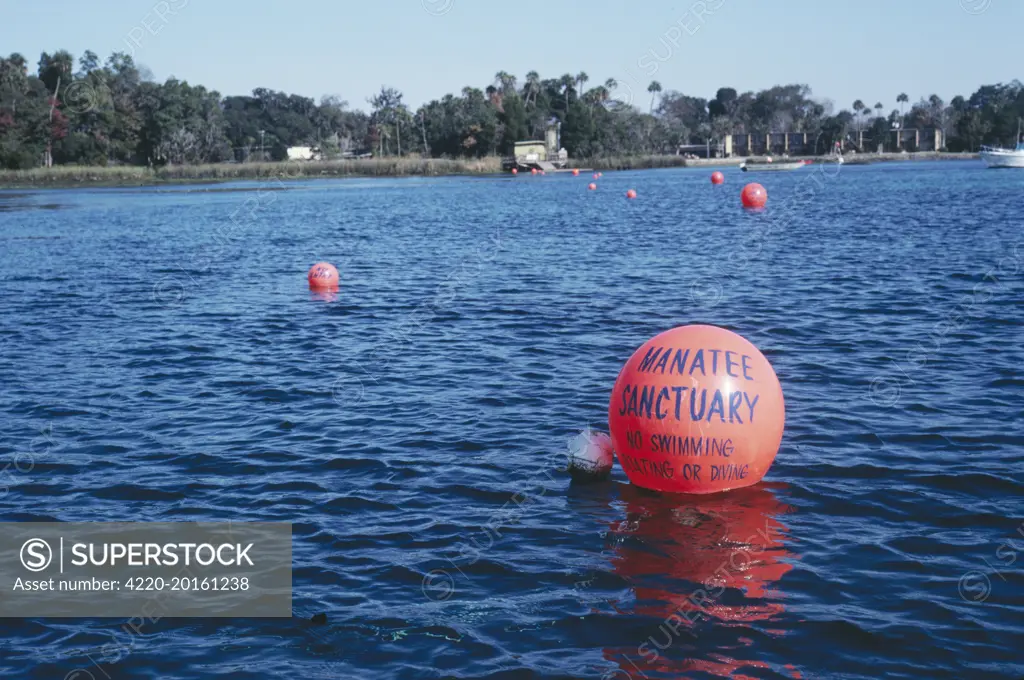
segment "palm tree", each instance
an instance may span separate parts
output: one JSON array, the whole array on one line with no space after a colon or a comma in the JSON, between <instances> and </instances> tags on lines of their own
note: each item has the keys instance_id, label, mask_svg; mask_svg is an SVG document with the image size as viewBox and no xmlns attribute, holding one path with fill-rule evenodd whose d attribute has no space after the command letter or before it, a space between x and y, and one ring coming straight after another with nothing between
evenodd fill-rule
<instances>
[{"instance_id":1,"label":"palm tree","mask_svg":"<svg viewBox=\"0 0 1024 680\"><path fill-rule=\"evenodd\" d=\"M882 111L884 108L883 104L881 102L877 102L874 107L877 113L876 114L877 117L882 117Z\"/></svg>"},{"instance_id":2,"label":"palm tree","mask_svg":"<svg viewBox=\"0 0 1024 680\"><path fill-rule=\"evenodd\" d=\"M510 91L515 91L516 77L502 70L495 74L494 84L500 89L502 95L506 95Z\"/></svg>"},{"instance_id":3,"label":"palm tree","mask_svg":"<svg viewBox=\"0 0 1024 680\"><path fill-rule=\"evenodd\" d=\"M582 71L576 75L576 81L578 84L578 92L583 94L585 83L589 80L589 76L584 72Z\"/></svg>"},{"instance_id":4,"label":"palm tree","mask_svg":"<svg viewBox=\"0 0 1024 680\"><path fill-rule=\"evenodd\" d=\"M559 82L564 89L565 99L565 109L568 113L569 105L569 96L575 82L575 78L570 74L566 73L561 78Z\"/></svg>"},{"instance_id":5,"label":"palm tree","mask_svg":"<svg viewBox=\"0 0 1024 680\"><path fill-rule=\"evenodd\" d=\"M648 85L647 91L652 94L650 109L650 113L653 114L653 108L654 104L657 94L662 91L662 85L657 81L653 81Z\"/></svg>"},{"instance_id":6,"label":"palm tree","mask_svg":"<svg viewBox=\"0 0 1024 680\"><path fill-rule=\"evenodd\" d=\"M592 104L601 104L608 100L610 95L609 91L605 86L599 85L588 92L587 96L591 97L590 102Z\"/></svg>"},{"instance_id":7,"label":"palm tree","mask_svg":"<svg viewBox=\"0 0 1024 680\"><path fill-rule=\"evenodd\" d=\"M862 100L858 99L854 101L852 106L854 114L857 116L858 120L858 129L860 125L860 120L861 113L865 106Z\"/></svg>"},{"instance_id":8,"label":"palm tree","mask_svg":"<svg viewBox=\"0 0 1024 680\"><path fill-rule=\"evenodd\" d=\"M528 106L532 95L534 104L536 103L536 97L539 92L540 87L539 84L540 81L538 72L534 71L531 71L526 74L526 84L524 88L526 96L526 103Z\"/></svg>"},{"instance_id":9,"label":"palm tree","mask_svg":"<svg viewBox=\"0 0 1024 680\"><path fill-rule=\"evenodd\" d=\"M604 86L610 91L617 88L617 81L613 78L608 78L605 82Z\"/></svg>"},{"instance_id":10,"label":"palm tree","mask_svg":"<svg viewBox=\"0 0 1024 680\"><path fill-rule=\"evenodd\" d=\"M900 105L900 112L901 120L903 117L903 104L909 101L909 96L905 93L900 93L897 98L897 101Z\"/></svg>"}]
</instances>

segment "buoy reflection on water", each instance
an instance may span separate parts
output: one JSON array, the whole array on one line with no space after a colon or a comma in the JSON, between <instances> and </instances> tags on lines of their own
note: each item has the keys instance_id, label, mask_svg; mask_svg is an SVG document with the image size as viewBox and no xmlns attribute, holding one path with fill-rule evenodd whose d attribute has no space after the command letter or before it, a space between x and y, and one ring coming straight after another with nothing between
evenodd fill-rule
<instances>
[{"instance_id":1,"label":"buoy reflection on water","mask_svg":"<svg viewBox=\"0 0 1024 680\"><path fill-rule=\"evenodd\" d=\"M624 485L625 518L609 525L605 541L611 547L613 572L627 583L634 596L628 611L618 611L652 621L649 632L631 635L632 646L603 649L604 657L635 677L665 673L680 677L699 671L727 678L742 667L772 668L757 659L753 649L744 660L743 648L754 645L744 631L754 622L758 631L771 633L770 622L784 613L783 594L774 586L794 567L785 560L794 556L787 548L788 532L780 517L795 510L776 498L775 489L763 484L713 496L689 497L666 495ZM698 634L708 622L725 624L737 640L727 651L710 656ZM789 677L800 678L791 665L781 666Z\"/></svg>"}]
</instances>

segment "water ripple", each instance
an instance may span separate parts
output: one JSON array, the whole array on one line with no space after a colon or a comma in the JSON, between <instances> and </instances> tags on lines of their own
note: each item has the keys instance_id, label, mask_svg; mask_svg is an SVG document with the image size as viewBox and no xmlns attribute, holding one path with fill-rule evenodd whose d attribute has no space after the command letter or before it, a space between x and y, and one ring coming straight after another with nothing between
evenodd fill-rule
<instances>
[{"instance_id":1,"label":"water ripple","mask_svg":"<svg viewBox=\"0 0 1024 680\"><path fill-rule=\"evenodd\" d=\"M6 521L257 520L294 523L293 620L160 620L143 637L125 640L118 620L5 620L0 675L60 679L80 668L118 678L333 678L1020 677L1024 603L1020 566L1024 540L1024 376L1024 259L1013 173L987 173L978 162L847 167L811 186L807 171L765 177L770 207L757 215L737 209L740 172L713 188L702 170L608 173L595 193L578 177L293 182L223 238L221 229L257 185L243 182L221 191L92 190L6 193L0 236L0 468L0 508ZM630 487L619 469L608 483L579 487L561 472L568 440L587 425L605 429L610 385L632 350L659 331L686 323L713 323L744 334L770 357L786 393L787 429L779 457L763 485L719 497L665 498ZM304 271L319 259L337 263L343 286L334 297L309 294ZM91 667L88 656L114 642L123 652Z\"/></svg>"}]
</instances>

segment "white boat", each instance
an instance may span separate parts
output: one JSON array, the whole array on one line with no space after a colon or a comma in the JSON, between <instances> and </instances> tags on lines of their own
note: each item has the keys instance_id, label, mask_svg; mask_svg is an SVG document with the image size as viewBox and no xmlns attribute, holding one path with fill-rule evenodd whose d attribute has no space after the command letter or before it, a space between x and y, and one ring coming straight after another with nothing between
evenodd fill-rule
<instances>
[{"instance_id":1,"label":"white boat","mask_svg":"<svg viewBox=\"0 0 1024 680\"><path fill-rule=\"evenodd\" d=\"M1015 149L1008 149L985 146L981 147L980 156L990 168L1024 168L1024 142L1019 142Z\"/></svg>"},{"instance_id":2,"label":"white boat","mask_svg":"<svg viewBox=\"0 0 1024 680\"><path fill-rule=\"evenodd\" d=\"M756 171L789 171L801 168L807 165L805 161L777 162L761 162L749 163L745 161L738 166L743 172Z\"/></svg>"},{"instance_id":3,"label":"white boat","mask_svg":"<svg viewBox=\"0 0 1024 680\"><path fill-rule=\"evenodd\" d=\"M1024 168L1024 142L1020 142L1020 121L1018 122L1018 142L1015 149L1009 149L996 147L982 146L980 150L980 156L990 168Z\"/></svg>"}]
</instances>

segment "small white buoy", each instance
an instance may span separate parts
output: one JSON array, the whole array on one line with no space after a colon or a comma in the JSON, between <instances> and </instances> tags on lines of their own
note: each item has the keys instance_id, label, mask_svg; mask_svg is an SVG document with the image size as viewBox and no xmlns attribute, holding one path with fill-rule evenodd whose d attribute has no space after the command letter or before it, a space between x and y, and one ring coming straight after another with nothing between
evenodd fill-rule
<instances>
[{"instance_id":1,"label":"small white buoy","mask_svg":"<svg viewBox=\"0 0 1024 680\"><path fill-rule=\"evenodd\" d=\"M602 432L592 431L589 427L569 441L568 470L574 480L587 481L601 481L609 477L614 461L612 440L608 434Z\"/></svg>"}]
</instances>

